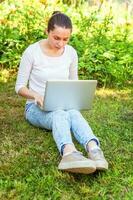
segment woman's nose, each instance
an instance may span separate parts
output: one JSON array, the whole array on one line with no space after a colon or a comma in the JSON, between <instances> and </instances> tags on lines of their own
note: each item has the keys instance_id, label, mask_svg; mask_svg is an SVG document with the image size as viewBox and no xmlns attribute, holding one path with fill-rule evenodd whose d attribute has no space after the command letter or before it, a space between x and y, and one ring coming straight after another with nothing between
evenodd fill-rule
<instances>
[{"instance_id":1,"label":"woman's nose","mask_svg":"<svg viewBox=\"0 0 133 200\"><path fill-rule=\"evenodd\" d=\"M61 48L62 47L64 46L64 41L59 41L58 44Z\"/></svg>"}]
</instances>

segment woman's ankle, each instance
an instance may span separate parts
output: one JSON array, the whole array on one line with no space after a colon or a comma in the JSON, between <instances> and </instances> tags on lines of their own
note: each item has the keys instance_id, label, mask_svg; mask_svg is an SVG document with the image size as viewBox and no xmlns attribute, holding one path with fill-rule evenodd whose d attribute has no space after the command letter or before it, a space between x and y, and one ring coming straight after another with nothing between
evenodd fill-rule
<instances>
[{"instance_id":1,"label":"woman's ankle","mask_svg":"<svg viewBox=\"0 0 133 200\"><path fill-rule=\"evenodd\" d=\"M63 152L63 156L66 155L67 155L75 151L77 151L77 150L73 144L65 144L64 147Z\"/></svg>"},{"instance_id":2,"label":"woman's ankle","mask_svg":"<svg viewBox=\"0 0 133 200\"><path fill-rule=\"evenodd\" d=\"M97 141L92 139L92 140L89 141L86 146L87 151L88 153L91 149L98 148L99 148Z\"/></svg>"}]
</instances>

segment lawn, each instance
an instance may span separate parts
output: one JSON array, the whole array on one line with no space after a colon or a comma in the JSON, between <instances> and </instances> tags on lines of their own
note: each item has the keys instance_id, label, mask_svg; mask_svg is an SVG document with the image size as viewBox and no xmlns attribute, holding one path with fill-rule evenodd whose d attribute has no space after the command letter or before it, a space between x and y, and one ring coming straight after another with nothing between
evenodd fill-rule
<instances>
[{"instance_id":1,"label":"lawn","mask_svg":"<svg viewBox=\"0 0 133 200\"><path fill-rule=\"evenodd\" d=\"M1 83L0 86L0 163L0 199L3 200L48 200L54 200L58 199L65 200L98 200L114 200L133 200L133 139L133 97L131 86L124 89L97 89L96 96L92 110L88 111L83 111L82 113L85 118L90 124L94 132L99 138L101 142L101 146L109 163L109 170L105 172L96 172L90 175L85 175L65 173L58 171L57 167L60 160L60 156L58 152L50 131L43 130L32 126L24 120L24 106L25 102L22 98L17 96L14 91L14 87L15 81L13 80L8 83ZM84 149L74 140L76 147L86 155Z\"/></svg>"}]
</instances>

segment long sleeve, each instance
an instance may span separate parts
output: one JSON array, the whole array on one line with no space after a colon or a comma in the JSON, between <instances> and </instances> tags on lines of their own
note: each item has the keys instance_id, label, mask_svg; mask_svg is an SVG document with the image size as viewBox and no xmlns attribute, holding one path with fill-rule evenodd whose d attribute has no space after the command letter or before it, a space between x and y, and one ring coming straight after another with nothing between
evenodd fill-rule
<instances>
[{"instance_id":1,"label":"long sleeve","mask_svg":"<svg viewBox=\"0 0 133 200\"><path fill-rule=\"evenodd\" d=\"M65 79L63 80L72 79L78 79L78 58L77 53L75 49L69 45L66 45L64 53L60 56L54 57L46 55L43 53L40 47L39 40L38 42L31 44L24 52L21 59L19 67L17 79L15 89L17 94L22 87L28 87L29 90L37 93L43 96L44 96L45 93L46 81L52 79Z\"/></svg>"},{"instance_id":2,"label":"long sleeve","mask_svg":"<svg viewBox=\"0 0 133 200\"><path fill-rule=\"evenodd\" d=\"M21 59L18 72L17 79L15 87L15 89L16 92L17 94L20 89L21 88L27 86L27 85L29 78L33 63L33 60L32 55L28 48L24 51L24 52Z\"/></svg>"},{"instance_id":3,"label":"long sleeve","mask_svg":"<svg viewBox=\"0 0 133 200\"><path fill-rule=\"evenodd\" d=\"M69 79L78 79L78 58L77 53L74 49L73 54L72 63L71 63L69 71Z\"/></svg>"}]
</instances>

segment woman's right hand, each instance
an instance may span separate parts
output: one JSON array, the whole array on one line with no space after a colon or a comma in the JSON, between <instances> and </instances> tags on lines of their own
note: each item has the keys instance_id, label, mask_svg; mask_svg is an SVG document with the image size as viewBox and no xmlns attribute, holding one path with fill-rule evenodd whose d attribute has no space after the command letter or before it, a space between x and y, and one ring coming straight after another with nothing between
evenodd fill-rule
<instances>
[{"instance_id":1,"label":"woman's right hand","mask_svg":"<svg viewBox=\"0 0 133 200\"><path fill-rule=\"evenodd\" d=\"M43 103L44 99L41 95L37 94L34 95L35 103L35 104L40 105L38 106L42 108L43 107Z\"/></svg>"},{"instance_id":2,"label":"woman's right hand","mask_svg":"<svg viewBox=\"0 0 133 200\"><path fill-rule=\"evenodd\" d=\"M22 87L18 92L18 94L28 99L32 99L35 101L35 105L36 104L41 107L40 108L44 107L43 106L44 97L35 92L30 90L26 87Z\"/></svg>"}]
</instances>

